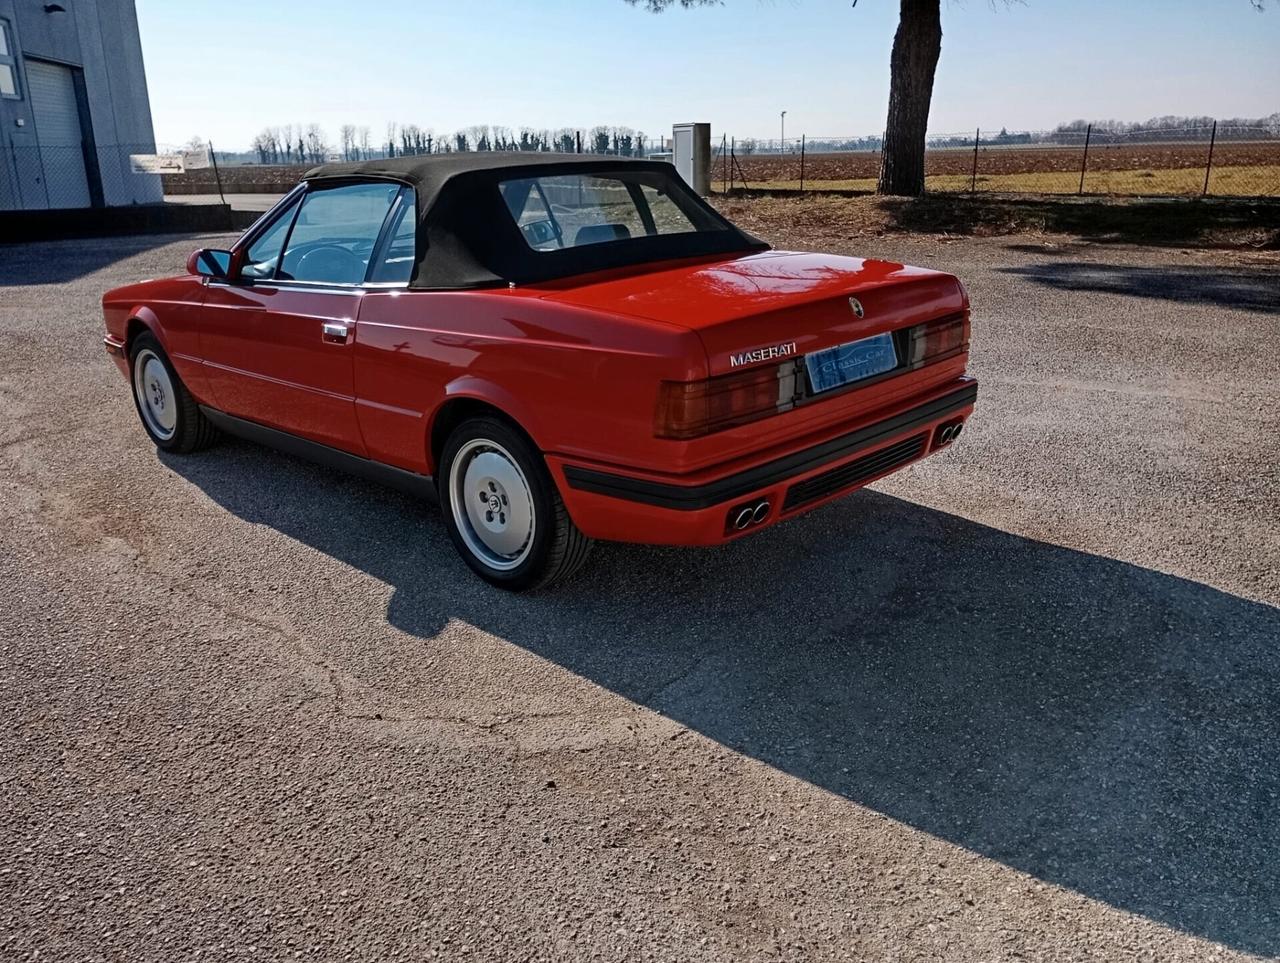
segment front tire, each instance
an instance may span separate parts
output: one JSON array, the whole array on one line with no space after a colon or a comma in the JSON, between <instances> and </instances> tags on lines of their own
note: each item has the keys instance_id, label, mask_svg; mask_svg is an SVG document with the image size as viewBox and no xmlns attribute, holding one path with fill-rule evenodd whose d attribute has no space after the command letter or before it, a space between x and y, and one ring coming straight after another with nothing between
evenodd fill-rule
<instances>
[{"instance_id":1,"label":"front tire","mask_svg":"<svg viewBox=\"0 0 1280 963\"><path fill-rule=\"evenodd\" d=\"M471 569L492 585L515 591L544 587L573 575L586 559L592 542L574 526L540 453L522 433L506 422L490 416L465 420L449 435L440 458L438 489L446 527L455 546Z\"/></svg>"},{"instance_id":2,"label":"front tire","mask_svg":"<svg viewBox=\"0 0 1280 963\"><path fill-rule=\"evenodd\" d=\"M200 410L198 404L185 387L157 339L148 332L136 337L130 347L130 371L135 405L144 428L157 447L164 451L187 453L206 447L216 441L217 431Z\"/></svg>"}]
</instances>

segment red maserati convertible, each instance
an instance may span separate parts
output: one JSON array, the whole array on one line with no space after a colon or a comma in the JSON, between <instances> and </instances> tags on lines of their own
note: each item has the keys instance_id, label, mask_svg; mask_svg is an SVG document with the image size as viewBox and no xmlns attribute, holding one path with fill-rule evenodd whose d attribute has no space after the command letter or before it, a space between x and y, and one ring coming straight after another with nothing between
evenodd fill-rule
<instances>
[{"instance_id":1,"label":"red maserati convertible","mask_svg":"<svg viewBox=\"0 0 1280 963\"><path fill-rule=\"evenodd\" d=\"M105 346L129 382L143 427L161 450L191 453L227 431L438 498L450 537L470 568L495 585L517 590L547 584L579 568L593 539L692 545L726 542L816 507L950 444L974 408L977 386L965 373L969 335L968 295L952 275L880 261L777 251L731 224L689 189L668 163L571 155L494 153L413 157L317 167L228 250L195 251L184 275L121 287L104 295Z\"/></svg>"}]
</instances>

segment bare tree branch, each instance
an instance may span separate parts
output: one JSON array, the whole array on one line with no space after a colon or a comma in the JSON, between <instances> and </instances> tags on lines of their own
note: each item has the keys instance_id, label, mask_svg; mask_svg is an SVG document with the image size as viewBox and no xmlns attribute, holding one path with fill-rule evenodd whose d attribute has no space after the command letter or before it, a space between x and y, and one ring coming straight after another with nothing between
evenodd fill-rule
<instances>
[{"instance_id":1,"label":"bare tree branch","mask_svg":"<svg viewBox=\"0 0 1280 963\"><path fill-rule=\"evenodd\" d=\"M642 6L651 13L659 13L677 4L681 7L688 8L703 6L715 6L722 5L722 0L625 0L633 6ZM1256 3L1262 0L1255 0Z\"/></svg>"}]
</instances>

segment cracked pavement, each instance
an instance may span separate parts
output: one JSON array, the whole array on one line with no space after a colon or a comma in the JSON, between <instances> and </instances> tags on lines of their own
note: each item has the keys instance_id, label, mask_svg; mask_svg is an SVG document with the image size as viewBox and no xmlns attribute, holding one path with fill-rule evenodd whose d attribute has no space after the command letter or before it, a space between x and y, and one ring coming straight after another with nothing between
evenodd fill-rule
<instances>
[{"instance_id":1,"label":"cracked pavement","mask_svg":"<svg viewBox=\"0 0 1280 963\"><path fill-rule=\"evenodd\" d=\"M776 224L772 239L785 245L896 257L958 272L974 297L973 370L983 383L977 414L957 447L853 497L724 549L702 551L599 545L584 576L552 592L514 598L483 586L455 556L433 507L236 440L188 458L160 455L144 440L125 385L101 348L100 292L116 284L178 270L197 238L125 238L0 247L0 692L0 956L6 960L395 959L571 960L1229 960L1280 955L1280 533L1280 380L1280 274L1266 257L1078 245L1059 239L960 240L796 238Z\"/></svg>"}]
</instances>

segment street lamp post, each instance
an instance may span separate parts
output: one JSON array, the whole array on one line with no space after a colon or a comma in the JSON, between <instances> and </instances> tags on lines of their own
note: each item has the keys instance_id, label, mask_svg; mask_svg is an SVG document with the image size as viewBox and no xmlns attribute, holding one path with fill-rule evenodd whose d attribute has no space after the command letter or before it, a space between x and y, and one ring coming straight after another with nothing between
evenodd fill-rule
<instances>
[{"instance_id":1,"label":"street lamp post","mask_svg":"<svg viewBox=\"0 0 1280 963\"><path fill-rule=\"evenodd\" d=\"M780 146L779 150L780 154L785 152L785 118L787 111L783 109L780 114Z\"/></svg>"}]
</instances>

